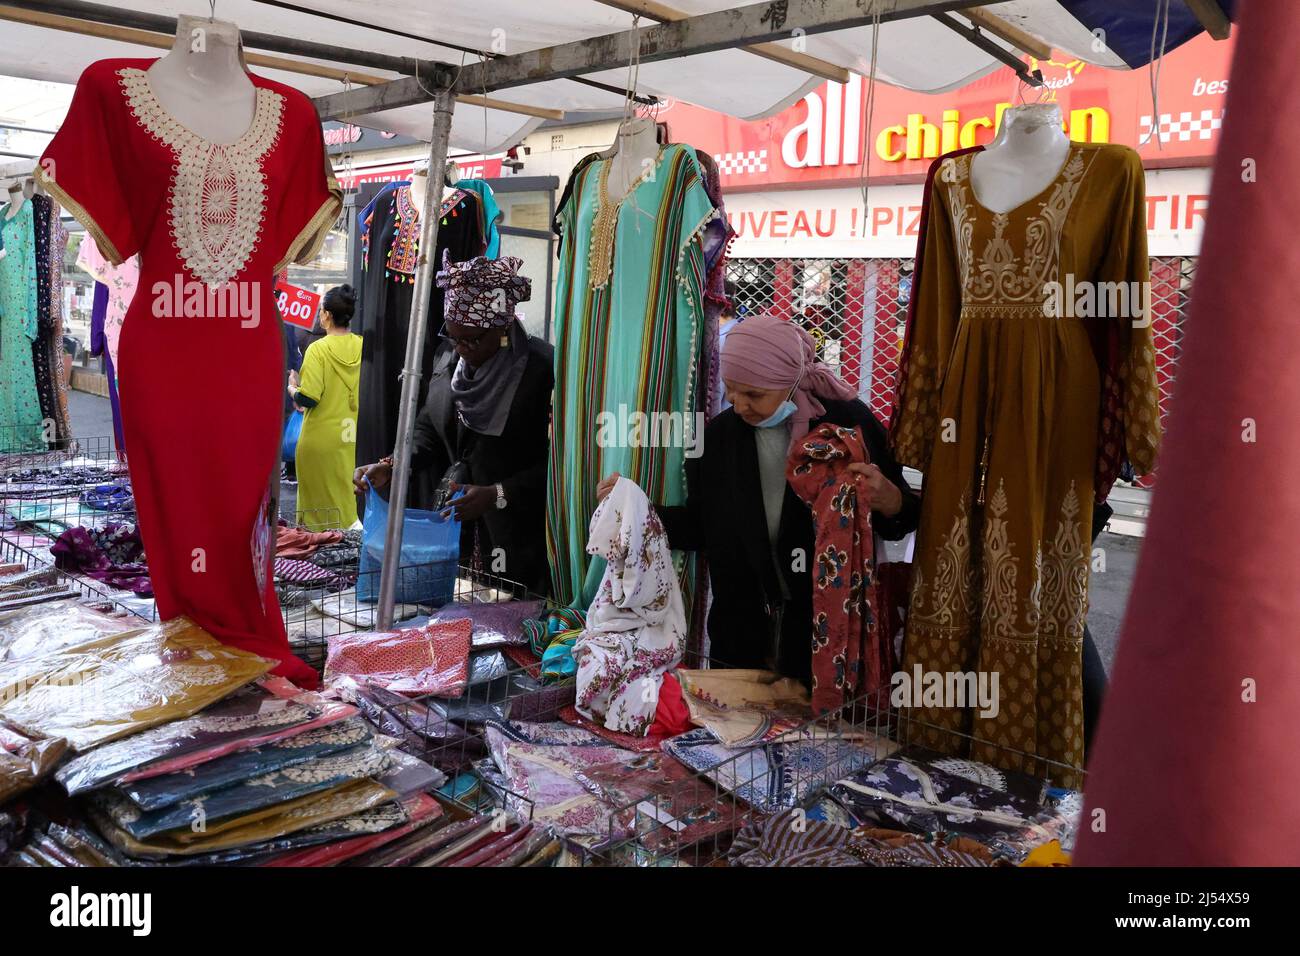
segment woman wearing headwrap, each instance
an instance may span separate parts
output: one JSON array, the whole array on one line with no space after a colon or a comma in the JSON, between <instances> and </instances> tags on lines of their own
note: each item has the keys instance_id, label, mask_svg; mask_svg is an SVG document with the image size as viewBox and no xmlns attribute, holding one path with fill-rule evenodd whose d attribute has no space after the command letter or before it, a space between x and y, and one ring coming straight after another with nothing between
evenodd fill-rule
<instances>
[{"instance_id":1,"label":"woman wearing headwrap","mask_svg":"<svg viewBox=\"0 0 1300 956\"><path fill-rule=\"evenodd\" d=\"M444 334L436 351L427 399L414 424L411 468L450 478L450 490L464 492L451 506L462 524L461 561L544 593L549 579L545 541L545 507L553 368L552 346L528 334L514 313L518 303L530 299L530 281L517 273L523 261L512 256L492 260L480 257L452 264L444 253L442 270L437 275L438 287L445 289ZM381 489L391 479L391 458L355 470L357 490L364 493L364 480Z\"/></svg>"},{"instance_id":2,"label":"woman wearing headwrap","mask_svg":"<svg viewBox=\"0 0 1300 956\"><path fill-rule=\"evenodd\" d=\"M850 388L816 357L812 336L794 324L767 314L749 318L732 329L721 351L721 373L731 407L713 419L706 428L700 457L687 460L688 500L683 507L657 507L672 548L705 552L713 591L708 624L711 657L731 666L767 668L810 683L814 525L808 509L786 482L786 459L796 440L823 422L861 430L870 463L849 465L858 475L859 494L872 504L872 528L886 539L899 539L916 528L920 505L888 449L885 430ZM597 487L602 499L618 476L612 474Z\"/></svg>"}]
</instances>

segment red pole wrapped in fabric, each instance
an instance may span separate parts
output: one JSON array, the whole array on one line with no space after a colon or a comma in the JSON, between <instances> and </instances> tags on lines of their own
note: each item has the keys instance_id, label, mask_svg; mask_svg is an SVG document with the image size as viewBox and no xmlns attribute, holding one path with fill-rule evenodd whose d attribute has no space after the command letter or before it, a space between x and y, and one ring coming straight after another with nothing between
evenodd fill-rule
<instances>
[{"instance_id":1,"label":"red pole wrapped in fabric","mask_svg":"<svg viewBox=\"0 0 1300 956\"><path fill-rule=\"evenodd\" d=\"M1300 721L1300 427L1300 349L1294 302L1300 255L1294 240L1300 216L1300 129L1280 109L1293 85L1294 59L1280 52L1300 48L1300 4L1256 1L1238 6L1242 16L1208 219L1157 493L1090 771L1076 862L1083 865L1294 865L1300 862L1300 816L1294 806L1300 783L1296 738Z\"/></svg>"}]
</instances>

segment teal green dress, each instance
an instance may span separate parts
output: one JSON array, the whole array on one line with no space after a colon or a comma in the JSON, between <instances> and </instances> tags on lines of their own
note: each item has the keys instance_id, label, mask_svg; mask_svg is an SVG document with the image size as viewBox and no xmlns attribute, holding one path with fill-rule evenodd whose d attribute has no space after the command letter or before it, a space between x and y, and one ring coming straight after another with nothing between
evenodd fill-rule
<instances>
[{"instance_id":1,"label":"teal green dress","mask_svg":"<svg viewBox=\"0 0 1300 956\"><path fill-rule=\"evenodd\" d=\"M696 154L688 145L661 146L656 164L646 170L623 201L607 198L608 159L595 161L575 171L570 197L557 216L562 238L556 296L555 343L555 383L547 513L547 539L555 601L584 608L595 598L605 561L586 554L588 528L596 503L596 484L614 470L638 484L654 504L679 505L685 502L686 429L696 427L695 373L704 343L703 287L706 269L702 245L703 228L716 216ZM638 429L632 416L639 411L664 427ZM679 568L688 583L692 573L684 565Z\"/></svg>"},{"instance_id":2,"label":"teal green dress","mask_svg":"<svg viewBox=\"0 0 1300 956\"><path fill-rule=\"evenodd\" d=\"M37 281L33 208L31 202L24 202L13 217L9 218L11 204L0 210L0 237L6 254L0 258L0 453L38 451L46 448L43 436L43 417L40 405L33 362L33 343L37 336Z\"/></svg>"}]
</instances>

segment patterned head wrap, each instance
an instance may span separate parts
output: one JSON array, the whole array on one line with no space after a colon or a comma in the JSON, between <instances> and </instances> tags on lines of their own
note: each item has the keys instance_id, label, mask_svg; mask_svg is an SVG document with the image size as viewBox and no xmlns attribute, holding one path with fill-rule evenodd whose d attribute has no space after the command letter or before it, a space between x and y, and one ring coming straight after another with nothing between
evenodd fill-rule
<instances>
[{"instance_id":1,"label":"patterned head wrap","mask_svg":"<svg viewBox=\"0 0 1300 956\"><path fill-rule=\"evenodd\" d=\"M449 262L448 252L443 250L442 270L436 276L437 286L445 290L444 309L445 321L478 328L505 328L514 320L517 303L530 300L532 282L526 277L517 275L523 261L515 256L490 259L480 256L458 263Z\"/></svg>"}]
</instances>

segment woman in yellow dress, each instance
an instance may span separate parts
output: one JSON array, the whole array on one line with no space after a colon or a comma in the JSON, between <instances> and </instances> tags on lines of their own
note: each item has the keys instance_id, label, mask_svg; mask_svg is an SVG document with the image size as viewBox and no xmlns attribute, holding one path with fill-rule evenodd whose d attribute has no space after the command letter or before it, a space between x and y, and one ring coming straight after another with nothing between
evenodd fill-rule
<instances>
[{"instance_id":1,"label":"woman in yellow dress","mask_svg":"<svg viewBox=\"0 0 1300 956\"><path fill-rule=\"evenodd\" d=\"M348 330L355 308L356 294L350 285L331 288L324 296L320 324L326 334L306 349L300 373L289 372L289 391L297 406L306 410L296 453L298 488L297 507L303 526L311 530L349 527L357 521L357 506L352 480L354 466L362 338Z\"/></svg>"}]
</instances>

